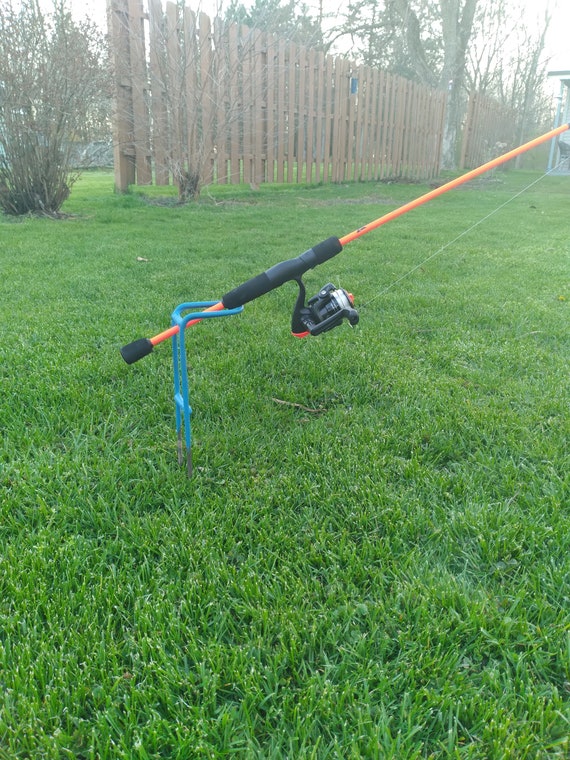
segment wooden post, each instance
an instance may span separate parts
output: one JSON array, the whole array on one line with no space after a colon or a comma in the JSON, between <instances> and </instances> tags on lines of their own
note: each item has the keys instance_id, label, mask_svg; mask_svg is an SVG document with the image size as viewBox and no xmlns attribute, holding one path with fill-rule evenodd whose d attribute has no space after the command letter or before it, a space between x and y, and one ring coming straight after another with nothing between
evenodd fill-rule
<instances>
[{"instance_id":1,"label":"wooden post","mask_svg":"<svg viewBox=\"0 0 570 760\"><path fill-rule=\"evenodd\" d=\"M295 43L289 43L288 48L287 92L288 96L287 127L287 169L286 174L288 183L294 182L295 149L296 117L297 110L296 106L297 92L296 50Z\"/></svg>"},{"instance_id":2,"label":"wooden post","mask_svg":"<svg viewBox=\"0 0 570 760\"><path fill-rule=\"evenodd\" d=\"M198 65L199 57L197 37L197 23L195 13L185 6L184 11L184 101L186 122L185 127L184 151L189 169L193 168L193 164L199 151L199 107L200 99L198 79Z\"/></svg>"},{"instance_id":3,"label":"wooden post","mask_svg":"<svg viewBox=\"0 0 570 760\"><path fill-rule=\"evenodd\" d=\"M214 144L214 181L218 183L228 183L228 111L229 106L228 45L227 35L224 34L224 27L218 16L214 21L214 46L215 54L212 74L216 91L215 120L215 131L213 136Z\"/></svg>"},{"instance_id":4,"label":"wooden post","mask_svg":"<svg viewBox=\"0 0 570 760\"><path fill-rule=\"evenodd\" d=\"M303 182L306 155L305 151L306 119L306 112L307 108L306 104L307 92L306 82L307 74L307 61L306 50L303 46L299 46L297 50L297 60L296 62L298 74L297 114L296 155L296 178L298 183Z\"/></svg>"},{"instance_id":5,"label":"wooden post","mask_svg":"<svg viewBox=\"0 0 570 760\"><path fill-rule=\"evenodd\" d=\"M334 128L334 65L332 56L326 56L325 88L325 108L323 125L324 139L324 143L323 154L324 158L323 175L323 182L328 182L332 172L332 135Z\"/></svg>"},{"instance_id":6,"label":"wooden post","mask_svg":"<svg viewBox=\"0 0 570 760\"><path fill-rule=\"evenodd\" d=\"M149 59L151 98L152 128L152 137L155 179L156 185L167 185L169 181L168 138L168 115L166 99L166 95L168 84L166 66L166 58L164 32L164 18L161 0L149 0Z\"/></svg>"},{"instance_id":7,"label":"wooden post","mask_svg":"<svg viewBox=\"0 0 570 760\"><path fill-rule=\"evenodd\" d=\"M136 174L136 182L140 185L149 185L152 181L148 108L146 102L148 90L147 70L145 53L144 30L145 16L141 0L129 0L129 34L131 65L131 93L133 113L133 137L134 159Z\"/></svg>"},{"instance_id":8,"label":"wooden post","mask_svg":"<svg viewBox=\"0 0 570 760\"><path fill-rule=\"evenodd\" d=\"M262 32L256 30L251 44L252 66L252 173L251 183L253 188L257 188L259 184L265 181L264 160L264 152L263 148L265 140L266 120L264 116L266 110L264 74L267 60L267 54Z\"/></svg>"},{"instance_id":9,"label":"wooden post","mask_svg":"<svg viewBox=\"0 0 570 760\"><path fill-rule=\"evenodd\" d=\"M130 49L129 41L130 37L130 25L128 0L108 0L107 6L113 70L115 83L115 94L113 128L114 160L115 186L118 192L126 192L135 181L135 176L132 87Z\"/></svg>"},{"instance_id":10,"label":"wooden post","mask_svg":"<svg viewBox=\"0 0 570 760\"><path fill-rule=\"evenodd\" d=\"M240 88L240 66L238 26L234 24L229 28L229 89L230 97L228 107L230 124L229 128L230 138L230 182L239 184L241 180L241 173L240 126L242 122L242 115L241 110L243 106Z\"/></svg>"},{"instance_id":11,"label":"wooden post","mask_svg":"<svg viewBox=\"0 0 570 760\"><path fill-rule=\"evenodd\" d=\"M286 44L281 38L278 43L278 56L277 63L278 73L277 77L278 81L277 100L277 130L275 138L277 146L277 162L276 181L283 184L285 175L285 144L287 132L286 119L286 102L285 98L286 88Z\"/></svg>"},{"instance_id":12,"label":"wooden post","mask_svg":"<svg viewBox=\"0 0 570 760\"><path fill-rule=\"evenodd\" d=\"M278 52L278 47L276 39L273 35L268 34L266 41L266 68L265 91L265 133L264 137L265 143L264 147L265 151L265 181L271 183L275 182L275 162L276 130L277 126L276 121L277 68L276 63Z\"/></svg>"},{"instance_id":13,"label":"wooden post","mask_svg":"<svg viewBox=\"0 0 570 760\"><path fill-rule=\"evenodd\" d=\"M212 33L210 19L204 12L199 13L199 45L201 80L201 87L200 91L201 99L202 131L196 166L194 164L193 157L189 155L189 166L200 174L200 180L205 184L211 184L213 177L214 121L215 110L214 105L215 100L214 91L213 68ZM188 112L188 119L193 119L193 114Z\"/></svg>"}]
</instances>

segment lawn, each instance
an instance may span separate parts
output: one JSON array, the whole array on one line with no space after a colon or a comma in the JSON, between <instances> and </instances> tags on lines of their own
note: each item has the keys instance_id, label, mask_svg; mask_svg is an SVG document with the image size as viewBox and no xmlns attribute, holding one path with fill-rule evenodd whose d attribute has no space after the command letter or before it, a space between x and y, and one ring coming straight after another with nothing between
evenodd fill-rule
<instances>
[{"instance_id":1,"label":"lawn","mask_svg":"<svg viewBox=\"0 0 570 760\"><path fill-rule=\"evenodd\" d=\"M170 341L131 367L119 355L121 345L168 328L171 312L180 301L214 299L250 277L334 234L339 237L429 189L423 185L374 183L313 187L213 188L194 205L177 206L169 189L115 195L111 173L85 174L64 208L66 219L0 217L0 417L3 443L0 452L0 758L170 759L219 758L478 758L566 758L570 752L570 336L570 246L568 205L570 177L547 177L519 195L539 174L515 172L490 176L440 198L348 245L340 255L305 276L310 296L329 280L354 292L362 320L313 339L295 340L288 331L297 288L291 283L247 305L242 315L205 322L187 331L194 444L194 478L177 465Z\"/></svg>"}]
</instances>

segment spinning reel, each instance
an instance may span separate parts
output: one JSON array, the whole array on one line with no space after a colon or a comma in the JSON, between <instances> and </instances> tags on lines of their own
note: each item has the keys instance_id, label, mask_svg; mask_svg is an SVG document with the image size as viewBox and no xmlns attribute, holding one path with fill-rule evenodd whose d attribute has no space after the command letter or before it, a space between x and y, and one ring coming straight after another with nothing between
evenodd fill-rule
<instances>
[{"instance_id":1,"label":"spinning reel","mask_svg":"<svg viewBox=\"0 0 570 760\"><path fill-rule=\"evenodd\" d=\"M299 293L292 316L291 330L294 336L301 338L311 335L315 336L328 331L342 324L346 318L352 327L359 322L359 313L354 307L354 296L342 288L337 288L331 283L326 284L322 289L305 304L306 294L306 288L301 278L296 278L299 288Z\"/></svg>"}]
</instances>

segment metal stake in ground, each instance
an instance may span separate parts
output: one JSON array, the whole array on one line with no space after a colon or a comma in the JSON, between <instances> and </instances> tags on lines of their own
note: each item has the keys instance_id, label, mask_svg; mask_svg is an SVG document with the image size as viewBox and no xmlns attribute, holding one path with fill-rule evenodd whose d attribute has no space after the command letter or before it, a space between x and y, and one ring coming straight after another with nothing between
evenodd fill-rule
<instances>
[{"instance_id":1,"label":"metal stake in ground","mask_svg":"<svg viewBox=\"0 0 570 760\"><path fill-rule=\"evenodd\" d=\"M185 345L185 329L190 322L194 324L203 319L231 316L243 312L243 305L232 309L211 309L217 303L213 301L199 301L180 304L172 313L172 325L177 327L173 334L172 346L174 381L174 399L178 448L178 463L183 464L184 457L182 428L184 432L184 440L186 451L186 465L188 477L192 477L192 450L191 421L192 409L190 405L186 346ZM201 309L204 311L192 312L192 309Z\"/></svg>"}]
</instances>

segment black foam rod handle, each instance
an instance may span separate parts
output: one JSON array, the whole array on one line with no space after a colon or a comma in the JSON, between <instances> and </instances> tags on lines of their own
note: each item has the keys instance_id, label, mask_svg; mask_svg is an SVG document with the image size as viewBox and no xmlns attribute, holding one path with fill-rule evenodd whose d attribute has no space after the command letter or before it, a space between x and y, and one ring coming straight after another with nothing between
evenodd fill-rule
<instances>
[{"instance_id":1,"label":"black foam rod handle","mask_svg":"<svg viewBox=\"0 0 570 760\"><path fill-rule=\"evenodd\" d=\"M143 338L134 341L122 347L120 350L121 355L127 364L132 364L152 352L153 348L152 342L148 338Z\"/></svg>"},{"instance_id":2,"label":"black foam rod handle","mask_svg":"<svg viewBox=\"0 0 570 760\"><path fill-rule=\"evenodd\" d=\"M224 295L221 299L225 308L230 309L239 307L280 286L288 281L296 279L310 269L326 261L336 255L343 249L338 237L330 237L297 257L278 263L261 274L254 277Z\"/></svg>"}]
</instances>

